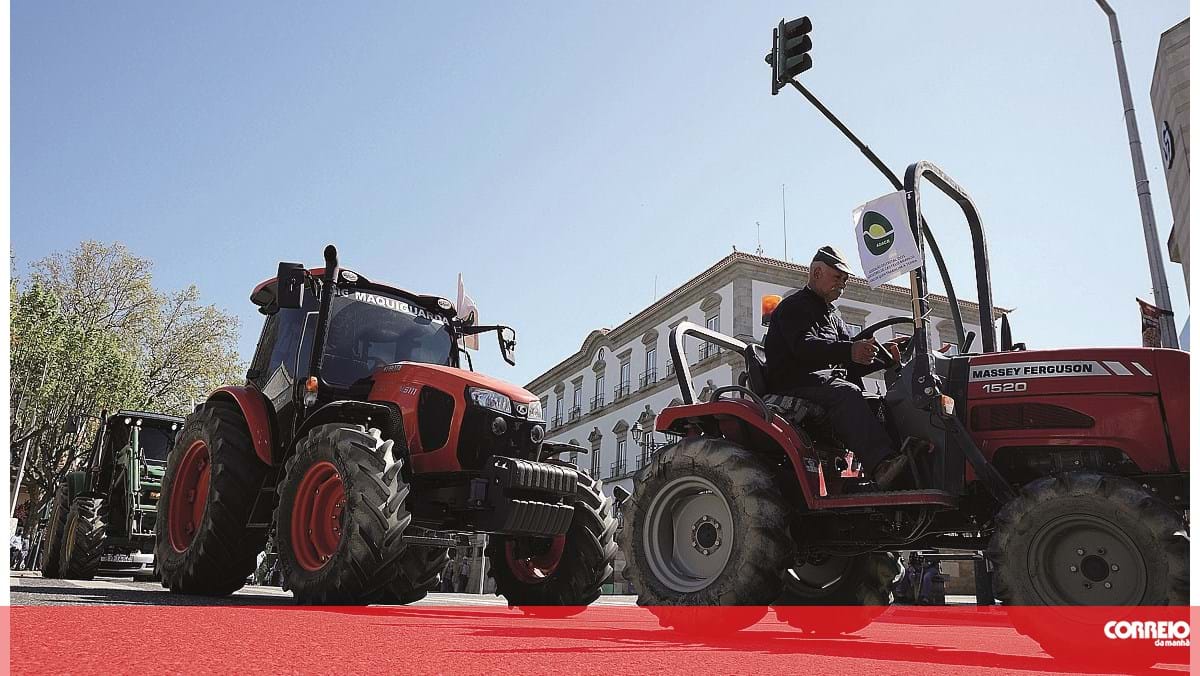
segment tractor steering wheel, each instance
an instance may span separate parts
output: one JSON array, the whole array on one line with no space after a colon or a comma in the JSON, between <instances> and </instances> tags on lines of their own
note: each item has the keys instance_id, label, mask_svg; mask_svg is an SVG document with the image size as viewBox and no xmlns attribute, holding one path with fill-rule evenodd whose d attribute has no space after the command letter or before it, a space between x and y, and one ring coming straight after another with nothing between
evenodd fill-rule
<instances>
[{"instance_id":1,"label":"tractor steering wheel","mask_svg":"<svg viewBox=\"0 0 1200 676\"><path fill-rule=\"evenodd\" d=\"M886 327L906 323L915 326L913 319L909 317L893 317L875 323L868 326L850 339L856 341L867 339L873 340L880 349L870 365L885 369L898 368L903 364L896 361L890 353L874 338L874 334L879 330ZM902 360L906 361L913 344L910 338L905 346L902 355Z\"/></svg>"}]
</instances>

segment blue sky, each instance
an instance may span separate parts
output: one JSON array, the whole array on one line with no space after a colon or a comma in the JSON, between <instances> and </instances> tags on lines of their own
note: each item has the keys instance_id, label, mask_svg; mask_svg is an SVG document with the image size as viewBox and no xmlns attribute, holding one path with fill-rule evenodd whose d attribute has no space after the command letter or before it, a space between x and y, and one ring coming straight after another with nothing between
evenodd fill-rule
<instances>
[{"instance_id":1,"label":"blue sky","mask_svg":"<svg viewBox=\"0 0 1200 676\"><path fill-rule=\"evenodd\" d=\"M423 292L452 296L461 271L486 320L510 323L519 331L519 367L507 368L489 343L475 365L507 380L523 383L577 349L590 329L619 323L732 250L754 251L758 220L767 255L783 256L779 186L787 184L788 254L801 263L827 241L851 253L850 211L891 189L849 143L793 90L771 98L764 56L776 21L806 13L814 20L814 68L801 78L897 171L919 158L937 162L973 195L988 229L996 302L1014 308L1014 334L1032 347L1139 343L1136 296L1152 297L1107 22L1095 2L637 3L341 3L13 3L11 27L11 242L19 266L85 239L119 240L155 262L156 283L170 289L196 282L205 299L242 317L242 356L249 357L261 325L247 294L281 259L318 263L323 244L338 243L345 266ZM1163 246L1172 223L1148 90L1159 37L1189 13L1186 2L1112 0L1119 15ZM927 211L962 289L969 288L970 256L964 228L952 210L934 200ZM1182 322L1188 307L1181 267L1167 262L1173 302Z\"/></svg>"}]
</instances>

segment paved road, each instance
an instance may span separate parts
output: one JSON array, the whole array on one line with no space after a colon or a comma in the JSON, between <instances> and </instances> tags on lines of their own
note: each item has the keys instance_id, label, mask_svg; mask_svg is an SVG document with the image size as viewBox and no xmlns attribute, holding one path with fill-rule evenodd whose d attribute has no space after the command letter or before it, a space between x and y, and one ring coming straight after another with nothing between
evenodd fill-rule
<instances>
[{"instance_id":1,"label":"paved road","mask_svg":"<svg viewBox=\"0 0 1200 676\"><path fill-rule=\"evenodd\" d=\"M11 604L15 606L41 606L111 604L118 605L167 605L202 606L294 605L292 594L275 587L248 585L229 597L219 598L186 596L171 594L156 582L140 582L127 578L99 577L91 581L54 579L43 579L37 572L15 572L10 574ZM459 606L506 606L505 599L492 594L431 593L424 599L412 605ZM631 595L605 595L593 605L616 606L635 606L635 597ZM948 605L967 605L975 603L971 596L947 596Z\"/></svg>"},{"instance_id":2,"label":"paved road","mask_svg":"<svg viewBox=\"0 0 1200 676\"><path fill-rule=\"evenodd\" d=\"M292 594L275 587L249 585L228 597L216 598L178 595L170 593L157 582L140 582L125 578L98 577L92 580L43 579L37 572L15 572L10 575L11 604L15 606L99 605L158 605L209 606L294 605ZM432 593L412 606L507 606L505 600L493 594ZM603 596L595 603L599 605L634 606L635 596Z\"/></svg>"}]
</instances>

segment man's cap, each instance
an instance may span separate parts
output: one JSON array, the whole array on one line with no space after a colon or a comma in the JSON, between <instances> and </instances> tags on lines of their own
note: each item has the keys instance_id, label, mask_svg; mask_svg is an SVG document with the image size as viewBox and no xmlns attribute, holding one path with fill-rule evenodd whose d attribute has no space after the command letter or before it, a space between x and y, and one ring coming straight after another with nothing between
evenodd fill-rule
<instances>
[{"instance_id":1,"label":"man's cap","mask_svg":"<svg viewBox=\"0 0 1200 676\"><path fill-rule=\"evenodd\" d=\"M821 262L826 264L848 274L854 274L845 258L836 248L827 245L819 248L813 258L813 262Z\"/></svg>"}]
</instances>

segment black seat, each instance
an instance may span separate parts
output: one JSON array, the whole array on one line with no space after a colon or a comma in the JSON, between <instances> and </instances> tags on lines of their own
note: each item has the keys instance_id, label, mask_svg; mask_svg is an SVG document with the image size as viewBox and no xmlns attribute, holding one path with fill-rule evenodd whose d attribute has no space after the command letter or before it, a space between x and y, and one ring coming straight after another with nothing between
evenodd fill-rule
<instances>
[{"instance_id":1,"label":"black seat","mask_svg":"<svg viewBox=\"0 0 1200 676\"><path fill-rule=\"evenodd\" d=\"M744 386L761 397L767 395L766 367L766 356L765 349L762 345L751 343L745 347L744 354L747 369L746 374L747 378Z\"/></svg>"},{"instance_id":2,"label":"black seat","mask_svg":"<svg viewBox=\"0 0 1200 676\"><path fill-rule=\"evenodd\" d=\"M799 421L806 427L811 426L818 436L828 437L830 428L824 407L810 400L794 397L785 397L769 394L767 390L767 362L765 349L761 344L749 343L743 353L746 364L746 372L743 376L741 384L765 399L769 407L788 418L784 408L780 405L784 399L791 399L788 407L799 412ZM800 404L793 407L792 403Z\"/></svg>"}]
</instances>

